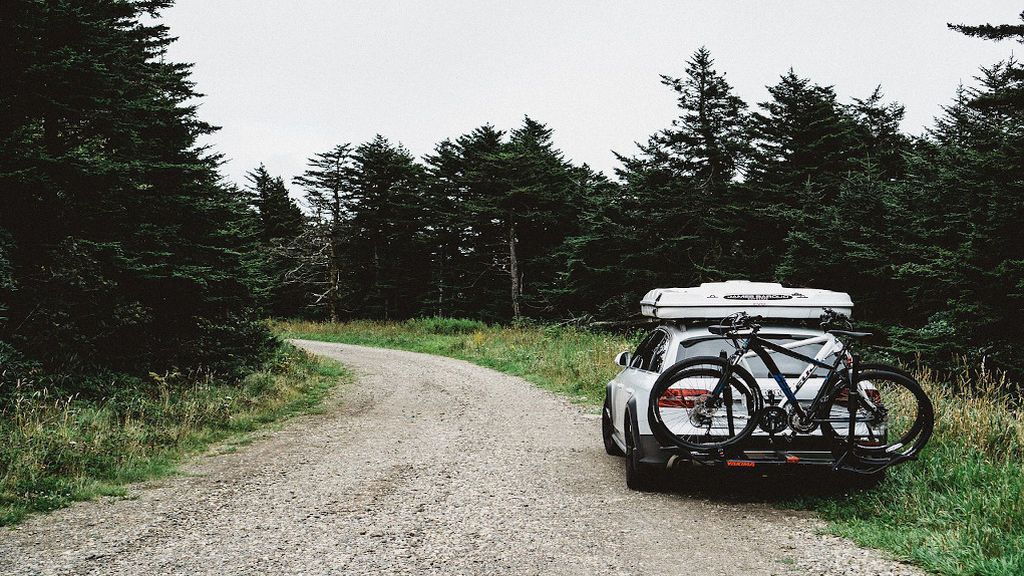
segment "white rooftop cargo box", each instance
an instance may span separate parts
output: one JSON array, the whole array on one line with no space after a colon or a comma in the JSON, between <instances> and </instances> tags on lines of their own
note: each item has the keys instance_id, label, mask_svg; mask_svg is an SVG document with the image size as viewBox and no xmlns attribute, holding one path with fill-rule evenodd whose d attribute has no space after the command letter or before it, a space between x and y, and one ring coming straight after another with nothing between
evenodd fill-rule
<instances>
[{"instance_id":1,"label":"white rooftop cargo box","mask_svg":"<svg viewBox=\"0 0 1024 576\"><path fill-rule=\"evenodd\" d=\"M697 287L685 288L665 288L650 290L641 301L642 315L662 319L719 319L735 313L742 312L767 318L802 319L818 319L827 308L851 316L853 304L848 293L817 289L784 287L780 284L734 280L717 283L704 283Z\"/></svg>"}]
</instances>

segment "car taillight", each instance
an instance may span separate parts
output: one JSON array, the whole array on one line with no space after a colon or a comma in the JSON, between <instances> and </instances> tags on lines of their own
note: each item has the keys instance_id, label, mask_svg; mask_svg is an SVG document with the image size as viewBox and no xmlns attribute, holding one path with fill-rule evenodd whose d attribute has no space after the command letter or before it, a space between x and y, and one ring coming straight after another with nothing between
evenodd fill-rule
<instances>
[{"instance_id":1,"label":"car taillight","mask_svg":"<svg viewBox=\"0 0 1024 576\"><path fill-rule=\"evenodd\" d=\"M662 408L694 408L694 398L706 395L710 392L705 389L669 388L658 398L658 406Z\"/></svg>"},{"instance_id":2,"label":"car taillight","mask_svg":"<svg viewBox=\"0 0 1024 576\"><path fill-rule=\"evenodd\" d=\"M870 402L877 405L881 403L881 395L879 390L871 388L873 389L865 389L864 394ZM848 389L844 388L838 392L835 403L843 405L847 404L849 399L849 393Z\"/></svg>"}]
</instances>

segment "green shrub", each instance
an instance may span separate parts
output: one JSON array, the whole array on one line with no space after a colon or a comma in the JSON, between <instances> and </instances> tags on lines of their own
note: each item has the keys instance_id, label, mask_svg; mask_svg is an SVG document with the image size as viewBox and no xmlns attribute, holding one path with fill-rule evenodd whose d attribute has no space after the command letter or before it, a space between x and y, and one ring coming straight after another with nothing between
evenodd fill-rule
<instances>
[{"instance_id":1,"label":"green shrub","mask_svg":"<svg viewBox=\"0 0 1024 576\"><path fill-rule=\"evenodd\" d=\"M480 330L486 329L487 325L480 321L461 318L451 318L435 316L409 320L405 323L409 328L419 332L442 335L468 334Z\"/></svg>"}]
</instances>

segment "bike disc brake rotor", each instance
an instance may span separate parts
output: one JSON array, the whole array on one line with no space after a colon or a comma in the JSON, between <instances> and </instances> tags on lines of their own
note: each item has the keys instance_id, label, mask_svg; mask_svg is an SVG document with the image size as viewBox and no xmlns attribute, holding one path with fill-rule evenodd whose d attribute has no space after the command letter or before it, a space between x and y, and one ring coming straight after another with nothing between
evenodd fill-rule
<instances>
[{"instance_id":1,"label":"bike disc brake rotor","mask_svg":"<svg viewBox=\"0 0 1024 576\"><path fill-rule=\"evenodd\" d=\"M715 408L709 405L708 401L711 395L705 394L693 398L694 408L690 411L689 416L690 423L694 426L699 427L704 427L712 420Z\"/></svg>"}]
</instances>

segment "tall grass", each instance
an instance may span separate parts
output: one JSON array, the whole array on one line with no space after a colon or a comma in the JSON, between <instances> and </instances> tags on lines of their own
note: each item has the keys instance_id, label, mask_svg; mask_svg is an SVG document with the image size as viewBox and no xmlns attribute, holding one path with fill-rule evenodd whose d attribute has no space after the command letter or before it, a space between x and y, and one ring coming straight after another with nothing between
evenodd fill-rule
<instances>
[{"instance_id":1,"label":"tall grass","mask_svg":"<svg viewBox=\"0 0 1024 576\"><path fill-rule=\"evenodd\" d=\"M965 367L952 381L924 368L915 373L935 405L936 421L934 437L919 459L891 469L886 479L876 489L852 492L839 489L831 494L778 502L782 505L796 505L814 509L830 522L830 530L867 546L883 549L936 573L947 575L1024 575L1024 410L1003 391L1009 388L995 374L973 372ZM284 336L420 351L459 358L525 378L537 384L591 404L601 403L605 385L619 370L612 360L615 353L634 347L638 339L565 327L538 326L512 327L490 326L472 321L431 318L400 323L361 321L338 324L281 321L274 326Z\"/></svg>"},{"instance_id":2,"label":"tall grass","mask_svg":"<svg viewBox=\"0 0 1024 576\"><path fill-rule=\"evenodd\" d=\"M956 575L1024 575L1024 414L1018 400L1004 392L1009 388L996 375L975 372L963 366L952 384L928 369L920 369L915 374L935 406L936 425L933 438L918 460L890 469L888 477L876 490L855 493L846 498L830 499L814 498L806 502L832 521L832 531L865 545L882 548L939 574Z\"/></svg>"},{"instance_id":3,"label":"tall grass","mask_svg":"<svg viewBox=\"0 0 1024 576\"><path fill-rule=\"evenodd\" d=\"M122 495L124 484L169 474L183 455L202 450L214 442L256 429L261 425L313 407L344 373L339 366L315 359L287 345L261 370L236 383L225 383L213 378L178 374L152 375L149 381L122 379L111 395L96 399L64 395L56 390L23 386L8 392L0 406L0 525L16 523L32 512L51 510L101 495Z\"/></svg>"}]
</instances>

